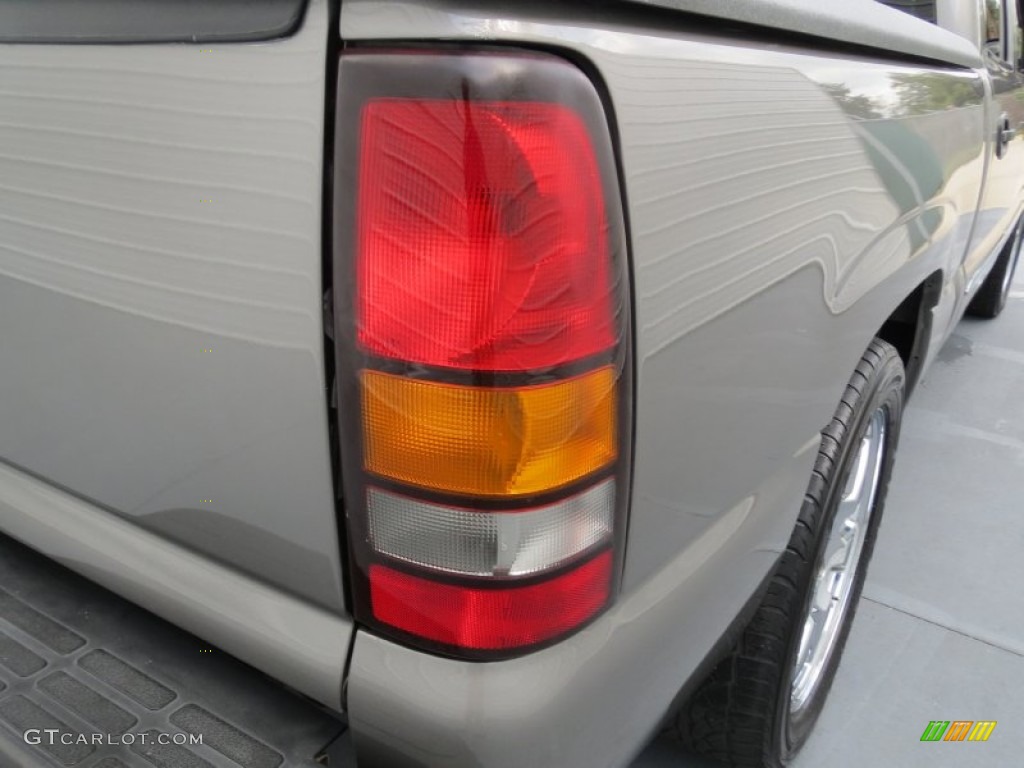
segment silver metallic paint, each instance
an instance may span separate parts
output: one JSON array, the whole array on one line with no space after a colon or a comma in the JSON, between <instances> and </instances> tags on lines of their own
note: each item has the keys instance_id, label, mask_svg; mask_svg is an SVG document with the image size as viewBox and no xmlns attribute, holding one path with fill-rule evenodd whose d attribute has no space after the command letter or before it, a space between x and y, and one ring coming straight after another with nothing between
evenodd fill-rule
<instances>
[{"instance_id":1,"label":"silver metallic paint","mask_svg":"<svg viewBox=\"0 0 1024 768\"><path fill-rule=\"evenodd\" d=\"M254 44L35 46L0 45L0 460L65 488L153 531L339 614L345 613L327 430L323 342L320 234L327 27L326 1L311 3L300 31L292 38Z\"/></svg>"},{"instance_id":2,"label":"silver metallic paint","mask_svg":"<svg viewBox=\"0 0 1024 768\"><path fill-rule=\"evenodd\" d=\"M951 31L966 40L975 51L980 51L981 43L981 28L978 22L981 17L981 7L985 0L935 0L936 14L937 21L943 28ZM974 66L981 66L980 62Z\"/></svg>"},{"instance_id":3,"label":"silver metallic paint","mask_svg":"<svg viewBox=\"0 0 1024 768\"><path fill-rule=\"evenodd\" d=\"M728 21L736 21L818 37L826 40L872 47L971 67L978 66L977 47L945 31L923 26L926 22L872 0L834 0L823 2L819 0L629 0L636 3L686 12ZM965 0L947 0L965 5Z\"/></svg>"},{"instance_id":4,"label":"silver metallic paint","mask_svg":"<svg viewBox=\"0 0 1024 768\"><path fill-rule=\"evenodd\" d=\"M0 463L0 520L6 533L43 550L46 555L212 643L227 652L288 683L297 690L333 709L340 709L344 665L352 626L351 621L215 562Z\"/></svg>"}]
</instances>

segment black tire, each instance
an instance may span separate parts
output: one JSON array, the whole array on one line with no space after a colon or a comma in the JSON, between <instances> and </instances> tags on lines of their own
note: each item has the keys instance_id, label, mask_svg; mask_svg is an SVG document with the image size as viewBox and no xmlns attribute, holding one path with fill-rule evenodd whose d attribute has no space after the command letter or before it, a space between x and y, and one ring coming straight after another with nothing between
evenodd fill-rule
<instances>
[{"instance_id":1,"label":"black tire","mask_svg":"<svg viewBox=\"0 0 1024 768\"><path fill-rule=\"evenodd\" d=\"M1016 223L1013 233L1007 242L996 263L966 310L967 314L984 319L993 319L1001 313L1005 306L1013 280L1013 276L1019 259L1024 238L1024 217Z\"/></svg>"},{"instance_id":2,"label":"black tire","mask_svg":"<svg viewBox=\"0 0 1024 768\"><path fill-rule=\"evenodd\" d=\"M777 768L785 766L806 740L825 702L856 610L881 517L897 444L903 406L906 376L899 355L893 346L876 339L864 354L828 427L823 431L821 446L794 533L769 583L764 599L729 653L713 670L678 712L672 726L677 738L691 751L741 768ZM854 572L849 608L838 630L836 644L824 665L821 682L797 718L791 717L790 696L793 671L811 592L810 584L859 445L872 416L882 406L887 411L886 430L878 485L861 555Z\"/></svg>"}]
</instances>

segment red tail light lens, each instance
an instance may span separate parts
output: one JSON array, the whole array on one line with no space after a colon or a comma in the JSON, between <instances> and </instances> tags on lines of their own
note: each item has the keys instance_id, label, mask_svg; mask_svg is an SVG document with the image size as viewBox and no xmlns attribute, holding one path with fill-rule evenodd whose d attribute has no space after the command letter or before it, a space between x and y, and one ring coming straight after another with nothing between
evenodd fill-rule
<instances>
[{"instance_id":1,"label":"red tail light lens","mask_svg":"<svg viewBox=\"0 0 1024 768\"><path fill-rule=\"evenodd\" d=\"M606 603L611 585L612 554L607 550L571 572L532 585L512 588L488 588L438 583L378 565L370 566L371 601L376 619L416 636L454 647L479 650L496 650L535 645L572 630L588 619Z\"/></svg>"},{"instance_id":2,"label":"red tail light lens","mask_svg":"<svg viewBox=\"0 0 1024 768\"><path fill-rule=\"evenodd\" d=\"M362 110L358 218L358 331L360 344L371 354L412 362L465 369L519 371L543 369L608 350L618 336L610 293L607 225L602 195L582 192L602 188L588 129L577 114L561 104L530 102L471 102L451 99L372 99Z\"/></svg>"},{"instance_id":3,"label":"red tail light lens","mask_svg":"<svg viewBox=\"0 0 1024 768\"><path fill-rule=\"evenodd\" d=\"M594 86L576 67L551 56L487 53L353 52L341 56L336 143L334 299L341 449L355 618L372 630L421 648L466 658L496 658L535 649L583 626L611 602L618 584L625 522L631 413L629 321L624 229L613 153L604 112Z\"/></svg>"}]
</instances>

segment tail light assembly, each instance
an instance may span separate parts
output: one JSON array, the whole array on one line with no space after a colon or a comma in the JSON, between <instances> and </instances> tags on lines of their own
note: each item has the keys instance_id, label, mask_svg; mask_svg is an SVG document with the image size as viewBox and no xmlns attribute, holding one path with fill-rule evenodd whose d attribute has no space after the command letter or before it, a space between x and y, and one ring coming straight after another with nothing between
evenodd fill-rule
<instances>
[{"instance_id":1,"label":"tail light assembly","mask_svg":"<svg viewBox=\"0 0 1024 768\"><path fill-rule=\"evenodd\" d=\"M355 49L341 55L335 145L333 294L342 467L354 615L359 624L410 646L460 658L489 659L518 655L557 641L591 621L614 600L623 555L631 444L631 356L626 245L618 179L605 112L593 84L577 67L554 56L504 51Z\"/></svg>"}]
</instances>

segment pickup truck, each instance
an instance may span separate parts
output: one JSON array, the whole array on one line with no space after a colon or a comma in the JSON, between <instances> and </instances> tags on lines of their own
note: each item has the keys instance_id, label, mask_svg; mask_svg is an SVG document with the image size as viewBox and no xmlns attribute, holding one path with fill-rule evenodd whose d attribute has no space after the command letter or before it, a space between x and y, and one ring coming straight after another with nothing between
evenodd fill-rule
<instances>
[{"instance_id":1,"label":"pickup truck","mask_svg":"<svg viewBox=\"0 0 1024 768\"><path fill-rule=\"evenodd\" d=\"M822 708L848 633L879 527L906 399L963 313L995 318L1005 303L1021 244L1024 167L1023 17L1017 0L622 0L609 2L450 0L1 1L0 6L0 531L206 640L347 719L359 767L589 768L627 765L653 735L667 730L693 751L735 766L784 766L797 754Z\"/></svg>"}]
</instances>

